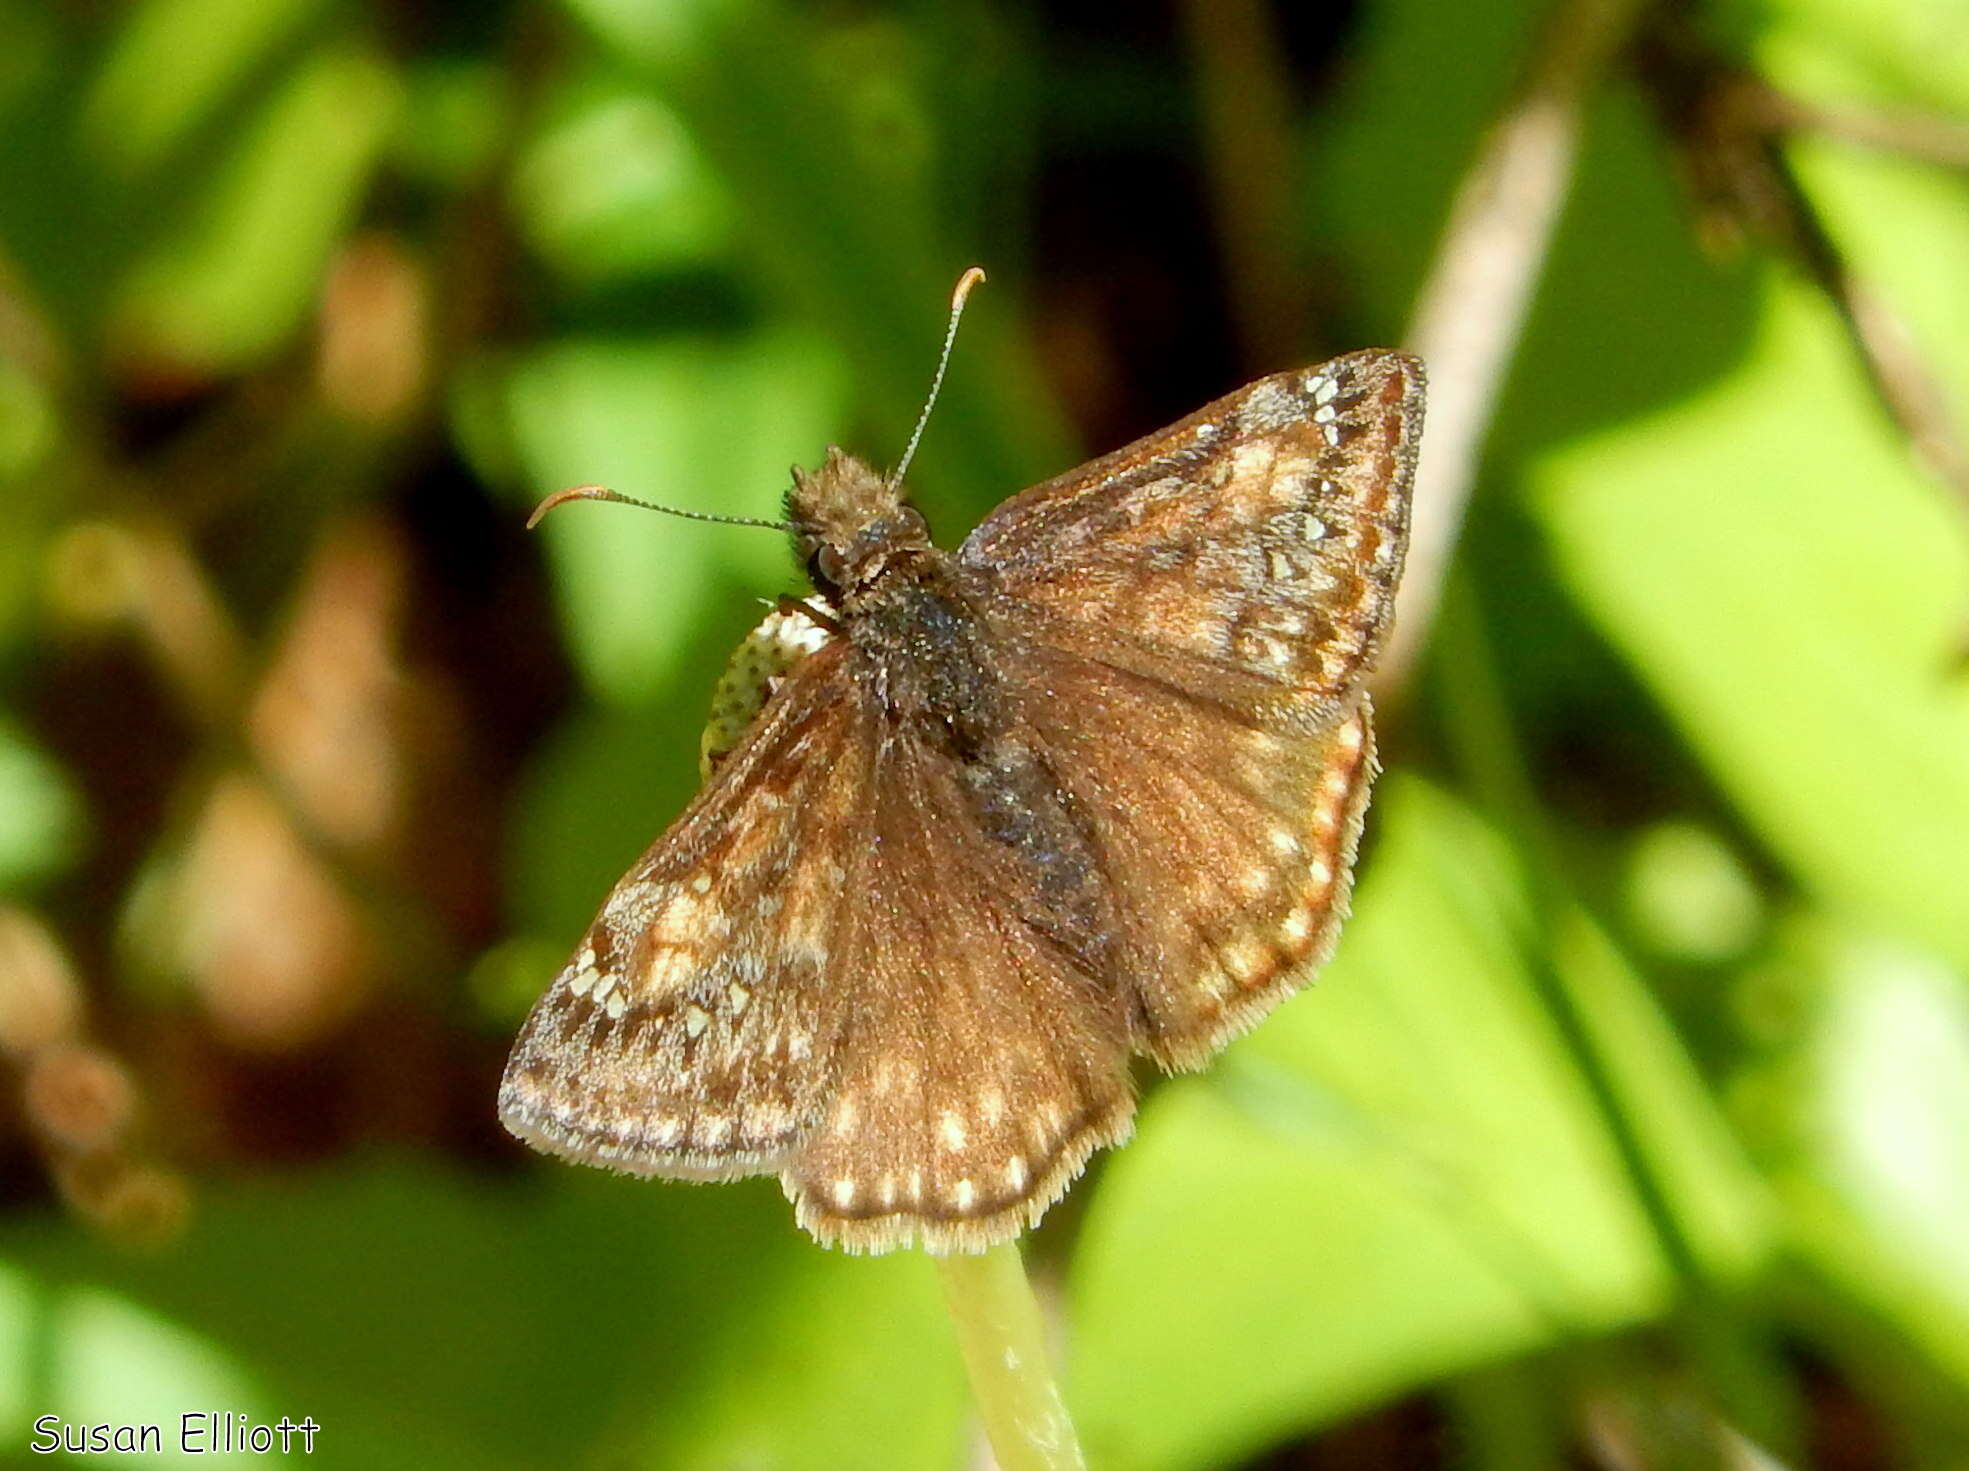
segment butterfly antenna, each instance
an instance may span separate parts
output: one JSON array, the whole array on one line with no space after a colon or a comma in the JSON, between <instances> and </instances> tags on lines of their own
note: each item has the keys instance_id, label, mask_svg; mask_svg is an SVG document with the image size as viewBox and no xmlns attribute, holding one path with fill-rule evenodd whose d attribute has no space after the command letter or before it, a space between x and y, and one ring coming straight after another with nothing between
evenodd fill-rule
<instances>
[{"instance_id":1,"label":"butterfly antenna","mask_svg":"<svg viewBox=\"0 0 1969 1471\"><path fill-rule=\"evenodd\" d=\"M958 327L968 296L973 288L986 280L985 272L976 265L967 269L960 278L953 292L948 323L930 392L899 463L889 478L891 485L901 481L914 454L942 386Z\"/></svg>"},{"instance_id":2,"label":"butterfly antenna","mask_svg":"<svg viewBox=\"0 0 1969 1471\"><path fill-rule=\"evenodd\" d=\"M566 502L576 500L594 500L619 502L687 519L735 525L760 527L790 533L796 529L789 523L739 516L680 509L633 498L599 485L581 485L555 492L540 502L525 523L530 531L553 509Z\"/></svg>"}]
</instances>

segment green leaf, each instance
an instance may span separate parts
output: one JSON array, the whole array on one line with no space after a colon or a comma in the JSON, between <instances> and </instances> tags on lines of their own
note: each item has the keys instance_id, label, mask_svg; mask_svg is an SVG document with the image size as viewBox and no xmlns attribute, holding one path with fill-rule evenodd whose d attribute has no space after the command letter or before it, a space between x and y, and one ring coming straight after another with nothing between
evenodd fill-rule
<instances>
[{"instance_id":1,"label":"green leaf","mask_svg":"<svg viewBox=\"0 0 1969 1471\"><path fill-rule=\"evenodd\" d=\"M800 1235L770 1184L708 1188L651 1184L543 1165L532 1188L463 1180L421 1160L234 1187L207 1197L188 1236L162 1257L113 1254L55 1221L10 1221L0 1241L0 1410L26 1404L88 1421L206 1408L313 1417L323 1426L315 1462L333 1468L644 1466L658 1468L755 1464L798 1470L853 1466L944 1469L956 1454L962 1379L928 1263L911 1255L871 1262L820 1251ZM19 1422L0 1424L9 1444L24 1443Z\"/></svg>"},{"instance_id":2,"label":"green leaf","mask_svg":"<svg viewBox=\"0 0 1969 1471\"><path fill-rule=\"evenodd\" d=\"M1455 188L1508 91L1545 7L1514 0L1447 7L1429 0L1387 0L1355 12L1345 68L1330 105L1316 120L1308 166L1312 187L1306 191L1307 235L1323 250L1337 249L1345 258L1350 287L1359 291L1372 312L1374 332L1390 340L1399 332L1434 254ZM1427 104L1415 106L1415 82L1426 77Z\"/></svg>"},{"instance_id":3,"label":"green leaf","mask_svg":"<svg viewBox=\"0 0 1969 1471\"><path fill-rule=\"evenodd\" d=\"M1921 954L1813 921L1794 924L1783 948L1786 961L1820 983L1792 1065L1778 1075L1788 1147L1775 1173L1801 1254L1833 1292L1874 1325L1884 1324L1961 1393L1969 1393L1969 1152L1969 992L1960 976Z\"/></svg>"},{"instance_id":4,"label":"green leaf","mask_svg":"<svg viewBox=\"0 0 1969 1471\"><path fill-rule=\"evenodd\" d=\"M16 891L59 870L77 854L84 814L63 770L11 725L0 721L0 892Z\"/></svg>"},{"instance_id":5,"label":"green leaf","mask_svg":"<svg viewBox=\"0 0 1969 1471\"><path fill-rule=\"evenodd\" d=\"M1827 307L1799 287L1775 281L1767 288L1763 323L1745 365L1712 388L1647 419L1617 426L1546 458L1531 474L1534 506L1573 594L1625 654L1759 835L1823 899L1969 965L1969 692L1946 674L1969 588L1969 559L1948 507L1916 474L1868 399Z\"/></svg>"},{"instance_id":6,"label":"green leaf","mask_svg":"<svg viewBox=\"0 0 1969 1471\"><path fill-rule=\"evenodd\" d=\"M314 305L324 264L355 212L400 100L394 75L375 56L356 46L331 46L313 53L278 90L218 171L199 207L135 269L120 295L115 317L123 348L139 356L160 356L207 371L235 370L283 346Z\"/></svg>"},{"instance_id":7,"label":"green leaf","mask_svg":"<svg viewBox=\"0 0 1969 1471\"><path fill-rule=\"evenodd\" d=\"M77 123L84 150L113 177L126 178L156 167L188 141L320 12L323 0L145 0L125 17L80 108Z\"/></svg>"},{"instance_id":8,"label":"green leaf","mask_svg":"<svg viewBox=\"0 0 1969 1471\"><path fill-rule=\"evenodd\" d=\"M940 239L929 170L939 127L960 128L966 119L938 117L907 76L866 55L832 68L805 12L748 0L689 0L655 9L629 0L565 0L610 56L676 112L728 190L738 218L737 238L765 278L842 348L852 369L858 405L878 428L864 449L875 460L899 455L928 385L949 293L963 267L974 263L961 244ZM976 516L1023 485L1070 467L1069 440L1031 353L1008 326L1019 316L1001 280L972 309L922 455L911 475L936 526L954 514ZM927 148L901 146L899 137L931 138Z\"/></svg>"},{"instance_id":9,"label":"green leaf","mask_svg":"<svg viewBox=\"0 0 1969 1471\"><path fill-rule=\"evenodd\" d=\"M628 89L614 78L579 86L560 117L531 139L512 176L515 212L533 244L560 277L578 284L700 264L725 255L732 239L732 205L718 176L708 167L677 114L646 90Z\"/></svg>"},{"instance_id":10,"label":"green leaf","mask_svg":"<svg viewBox=\"0 0 1969 1471\"><path fill-rule=\"evenodd\" d=\"M517 926L571 946L619 877L671 822L699 785L698 740L712 685L710 670L702 681L677 680L676 709L639 713L590 708L573 714L535 753L513 810L510 874ZM700 652L711 652L711 639L694 634ZM548 967L537 977L536 992L555 967Z\"/></svg>"},{"instance_id":11,"label":"green leaf","mask_svg":"<svg viewBox=\"0 0 1969 1471\"><path fill-rule=\"evenodd\" d=\"M1447 798L1413 781L1393 779L1375 809L1379 843L1340 951L1313 992L1285 1008L1202 1078L1168 1085L1145 1107L1138 1141L1111 1163L1089 1215L1075 1267L1076 1345L1073 1401L1096 1460L1118 1467L1208 1467L1440 1376L1659 1313L1670 1300L1670 1279L1612 1142L1518 949L1526 900L1499 841ZM1561 960L1599 1046L1628 1049L1615 1086L1624 1108L1661 1111L1643 1141L1673 1210L1689 1220L1711 1272L1747 1271L1765 1247L1751 1186L1679 1049L1634 979L1577 924Z\"/></svg>"},{"instance_id":12,"label":"green leaf","mask_svg":"<svg viewBox=\"0 0 1969 1471\"><path fill-rule=\"evenodd\" d=\"M1969 48L1962 45L1962 12L1954 0L1871 0L1862 7L1834 0L1760 0L1748 10L1755 24L1753 53L1756 64L1779 86L1795 89L1813 101L1836 107L1883 105L1894 108L1916 107L1960 114L1969 104Z\"/></svg>"}]
</instances>

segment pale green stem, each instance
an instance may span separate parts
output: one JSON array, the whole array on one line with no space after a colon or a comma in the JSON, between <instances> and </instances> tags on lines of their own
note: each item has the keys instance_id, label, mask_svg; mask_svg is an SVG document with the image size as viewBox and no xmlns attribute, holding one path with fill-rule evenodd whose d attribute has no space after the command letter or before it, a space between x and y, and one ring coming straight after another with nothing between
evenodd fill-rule
<instances>
[{"instance_id":1,"label":"pale green stem","mask_svg":"<svg viewBox=\"0 0 1969 1471\"><path fill-rule=\"evenodd\" d=\"M1046 1351L1044 1323L1016 1243L1007 1243L980 1255L955 1254L936 1259L944 1294L965 1361L978 1414L1001 1471L1084 1471L1085 1463Z\"/></svg>"}]
</instances>

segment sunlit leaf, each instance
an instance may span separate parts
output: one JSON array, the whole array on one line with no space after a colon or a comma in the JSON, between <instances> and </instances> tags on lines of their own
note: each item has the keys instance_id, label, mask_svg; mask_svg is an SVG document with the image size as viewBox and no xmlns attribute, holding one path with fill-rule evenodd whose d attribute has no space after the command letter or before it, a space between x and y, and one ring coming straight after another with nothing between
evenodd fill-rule
<instances>
[{"instance_id":1,"label":"sunlit leaf","mask_svg":"<svg viewBox=\"0 0 1969 1471\"><path fill-rule=\"evenodd\" d=\"M4 722L0 722L0 891L13 890L53 872L74 856L82 826L82 810L65 774L40 749Z\"/></svg>"},{"instance_id":2,"label":"sunlit leaf","mask_svg":"<svg viewBox=\"0 0 1969 1471\"><path fill-rule=\"evenodd\" d=\"M1969 964L1969 689L1946 673L1969 598L1969 557L1946 504L1922 482L1867 398L1829 310L1793 285L1773 283L1759 338L1742 370L1685 404L1581 442L1537 468L1535 503L1573 592L1630 660L1764 840L1819 895Z\"/></svg>"},{"instance_id":3,"label":"sunlit leaf","mask_svg":"<svg viewBox=\"0 0 1969 1471\"><path fill-rule=\"evenodd\" d=\"M375 56L354 47L323 48L300 67L274 97L213 180L203 207L139 266L123 294L117 317L118 347L140 359L158 358L208 371L230 369L274 350L293 332L311 307L329 251L349 223L400 100L394 76Z\"/></svg>"},{"instance_id":4,"label":"sunlit leaf","mask_svg":"<svg viewBox=\"0 0 1969 1471\"><path fill-rule=\"evenodd\" d=\"M1380 838L1340 952L1311 993L1294 1001L1203 1077L1167 1086L1144 1111L1139 1140L1108 1167L1076 1260L1075 1402L1098 1453L1115 1466L1202 1467L1447 1373L1659 1312L1671 1298L1663 1261L1595 1105L1518 949L1526 902L1500 842L1451 801L1412 781L1389 780L1375 811ZM1748 1181L1678 1050L1634 981L1589 931L1572 941L1566 983L1586 1006L1589 1033L1602 1048L1625 1051L1614 1082L1623 1109L1654 1111L1643 1142L1670 1202L1719 1273L1747 1271L1763 1247Z\"/></svg>"},{"instance_id":5,"label":"sunlit leaf","mask_svg":"<svg viewBox=\"0 0 1969 1471\"><path fill-rule=\"evenodd\" d=\"M731 205L720 180L707 166L679 118L652 94L593 84L581 90L555 125L536 136L517 166L513 180L519 219L551 266L571 283L582 284L693 264L723 253L731 242Z\"/></svg>"},{"instance_id":6,"label":"sunlit leaf","mask_svg":"<svg viewBox=\"0 0 1969 1471\"><path fill-rule=\"evenodd\" d=\"M1876 1324L1887 1325L1962 1392L1969 1392L1969 1215L1969 999L1959 975L1905 948L1801 922L1786 937L1785 959L1818 982L1799 1044L1776 1075L1784 1122L1772 1132L1775 1173L1804 1257L1848 1305Z\"/></svg>"},{"instance_id":7,"label":"sunlit leaf","mask_svg":"<svg viewBox=\"0 0 1969 1471\"><path fill-rule=\"evenodd\" d=\"M198 130L321 9L321 0L146 0L128 11L82 105L78 121L85 149L113 175L125 179L159 163Z\"/></svg>"}]
</instances>

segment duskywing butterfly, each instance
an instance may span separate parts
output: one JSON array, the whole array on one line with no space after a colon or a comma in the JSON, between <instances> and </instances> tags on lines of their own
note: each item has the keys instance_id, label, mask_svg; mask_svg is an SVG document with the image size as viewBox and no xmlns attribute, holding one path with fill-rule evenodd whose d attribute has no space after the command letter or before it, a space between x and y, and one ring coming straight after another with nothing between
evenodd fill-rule
<instances>
[{"instance_id":1,"label":"duskywing butterfly","mask_svg":"<svg viewBox=\"0 0 1969 1471\"><path fill-rule=\"evenodd\" d=\"M834 448L816 472L795 471L788 516L815 594L775 616L799 651L685 813L616 886L567 966L532 1011L506 1069L499 1106L507 1128L541 1150L624 1171L700 1181L777 1173L806 1230L848 1250L979 1251L1037 1222L1099 1147L1123 1141L1133 1125L1130 1055L1143 1052L1167 1070L1196 1068L1307 982L1336 939L1375 759L1364 678L1387 628L1404 546L1425 389L1419 360L1375 349L1258 381L1164 430L1006 500L952 553L937 548L899 483Z\"/></svg>"}]
</instances>

